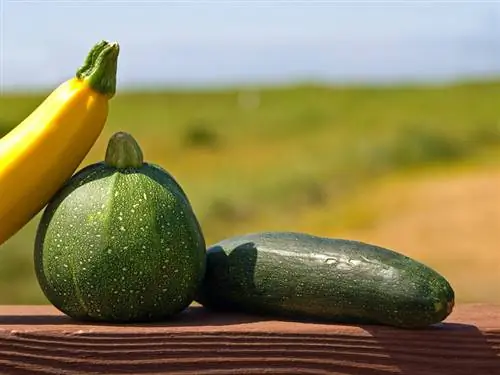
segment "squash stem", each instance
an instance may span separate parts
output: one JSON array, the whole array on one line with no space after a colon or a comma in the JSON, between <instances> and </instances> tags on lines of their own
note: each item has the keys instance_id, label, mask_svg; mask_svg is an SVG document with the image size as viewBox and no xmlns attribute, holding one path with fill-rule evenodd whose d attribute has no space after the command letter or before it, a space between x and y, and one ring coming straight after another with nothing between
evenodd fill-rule
<instances>
[{"instance_id":1,"label":"squash stem","mask_svg":"<svg viewBox=\"0 0 500 375\"><path fill-rule=\"evenodd\" d=\"M118 169L131 168L140 168L143 164L143 153L138 143L129 133L123 132L116 132L110 137L106 152L105 163Z\"/></svg>"},{"instance_id":2,"label":"squash stem","mask_svg":"<svg viewBox=\"0 0 500 375\"><path fill-rule=\"evenodd\" d=\"M82 66L77 70L76 75L77 79L83 79L89 72L93 67L99 54L109 43L107 41L103 40L93 46L93 47L88 54Z\"/></svg>"},{"instance_id":3,"label":"squash stem","mask_svg":"<svg viewBox=\"0 0 500 375\"><path fill-rule=\"evenodd\" d=\"M100 41L99 43L95 44L88 54L82 66L77 70L76 75L78 79L86 81L89 86L94 90L111 98L115 95L116 89L116 83L117 63L119 52L119 44L106 41Z\"/></svg>"}]
</instances>

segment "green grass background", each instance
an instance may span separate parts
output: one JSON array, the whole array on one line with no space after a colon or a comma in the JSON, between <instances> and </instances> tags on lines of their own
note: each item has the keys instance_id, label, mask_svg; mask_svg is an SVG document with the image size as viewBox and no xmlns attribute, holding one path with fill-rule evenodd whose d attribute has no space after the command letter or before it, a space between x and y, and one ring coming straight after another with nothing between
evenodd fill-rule
<instances>
[{"instance_id":1,"label":"green grass background","mask_svg":"<svg viewBox=\"0 0 500 375\"><path fill-rule=\"evenodd\" d=\"M460 164L479 165L496 162L500 153L500 82L475 82L426 87L407 86L391 87L328 87L309 85L268 88L241 88L206 91L120 91L110 104L110 113L105 130L81 166L103 159L108 137L116 130L131 132L141 144L146 160L160 164L171 172L186 191L200 220L208 243L212 243L230 235L259 230L297 230L302 212L314 210L326 216L331 230L359 225L367 217L349 206L353 194L370 194L370 182L382 176L439 165L445 167ZM0 248L0 304L21 304L48 303L40 291L34 274L32 257L34 236L39 215ZM44 99L48 92L37 94L6 94L0 97L0 133L5 133L21 121ZM339 210L326 213L322 210L324 203L332 200L338 201ZM376 221L376 212L369 218Z\"/></svg>"}]
</instances>

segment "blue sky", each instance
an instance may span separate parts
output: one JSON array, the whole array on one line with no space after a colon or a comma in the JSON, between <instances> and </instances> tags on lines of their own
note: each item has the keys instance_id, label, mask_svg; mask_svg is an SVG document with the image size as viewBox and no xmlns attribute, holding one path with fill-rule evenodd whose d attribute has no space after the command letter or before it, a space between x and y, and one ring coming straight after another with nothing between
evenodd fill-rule
<instances>
[{"instance_id":1,"label":"blue sky","mask_svg":"<svg viewBox=\"0 0 500 375\"><path fill-rule=\"evenodd\" d=\"M100 39L117 40L120 44L119 85L192 85L285 82L307 80L341 82L355 81L388 82L403 80L437 81L500 73L500 23L500 2L473 1L465 2L403 0L399 1L259 1L179 1L34 0L2 0L0 63L2 88L50 87L73 75L92 45Z\"/></svg>"}]
</instances>

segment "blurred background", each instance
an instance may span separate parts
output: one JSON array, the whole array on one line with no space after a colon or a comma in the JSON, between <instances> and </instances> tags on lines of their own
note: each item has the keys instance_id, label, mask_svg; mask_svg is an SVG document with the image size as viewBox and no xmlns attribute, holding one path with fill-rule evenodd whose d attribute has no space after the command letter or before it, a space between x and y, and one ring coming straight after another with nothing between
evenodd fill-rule
<instances>
[{"instance_id":1,"label":"blurred background","mask_svg":"<svg viewBox=\"0 0 500 375\"><path fill-rule=\"evenodd\" d=\"M208 245L231 235L263 230L301 231L322 236L355 239L391 248L428 264L446 276L456 290L458 302L500 302L500 36L500 2L363 1L90 1L42 1L2 0L0 11L0 134L4 134L25 118L56 86L74 75L92 45L103 38L120 42L117 95L112 100L106 128L81 166L103 159L108 136L119 129L132 133L142 145L146 160L163 165L177 180L187 193L200 220ZM0 248L0 304L29 304L48 303L37 285L32 262L34 237L39 215Z\"/></svg>"}]
</instances>

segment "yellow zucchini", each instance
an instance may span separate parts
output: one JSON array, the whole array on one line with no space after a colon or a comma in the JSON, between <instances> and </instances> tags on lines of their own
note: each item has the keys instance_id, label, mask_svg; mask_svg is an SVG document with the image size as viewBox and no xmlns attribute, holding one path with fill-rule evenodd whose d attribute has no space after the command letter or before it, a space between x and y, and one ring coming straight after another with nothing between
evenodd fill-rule
<instances>
[{"instance_id":1,"label":"yellow zucchini","mask_svg":"<svg viewBox=\"0 0 500 375\"><path fill-rule=\"evenodd\" d=\"M108 101L115 95L117 63L119 48L119 44L101 41L90 50L84 63L77 71L75 76L62 83L25 119L0 140L0 245L9 239L33 218L48 202L57 191L72 175L84 159L99 136L106 122L108 114Z\"/></svg>"}]
</instances>

